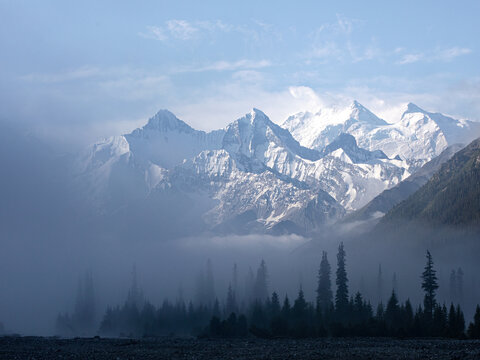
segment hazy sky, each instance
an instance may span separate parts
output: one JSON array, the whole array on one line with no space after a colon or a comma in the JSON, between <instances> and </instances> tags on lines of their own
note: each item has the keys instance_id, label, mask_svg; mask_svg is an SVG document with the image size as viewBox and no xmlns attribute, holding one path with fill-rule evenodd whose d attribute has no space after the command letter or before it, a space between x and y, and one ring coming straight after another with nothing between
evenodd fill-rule
<instances>
[{"instance_id":1,"label":"hazy sky","mask_svg":"<svg viewBox=\"0 0 480 360\"><path fill-rule=\"evenodd\" d=\"M86 144L100 137L128 131L142 124L159 109L167 108L196 128L207 130L224 126L254 107L260 108L276 122L282 122L289 114L303 110L314 110L323 105L342 104L354 98L387 119L400 103L411 101L424 108L480 121L480 48L478 39L480 2L476 1L258 1L49 1L0 0L0 119L26 123L33 130L65 143Z\"/></svg>"}]
</instances>

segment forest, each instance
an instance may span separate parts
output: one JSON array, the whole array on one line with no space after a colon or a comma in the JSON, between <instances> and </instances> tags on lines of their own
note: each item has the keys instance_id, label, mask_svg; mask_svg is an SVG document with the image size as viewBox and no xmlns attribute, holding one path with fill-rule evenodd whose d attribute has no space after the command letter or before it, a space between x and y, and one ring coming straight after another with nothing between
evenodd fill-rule
<instances>
[{"instance_id":1,"label":"forest","mask_svg":"<svg viewBox=\"0 0 480 360\"><path fill-rule=\"evenodd\" d=\"M79 282L76 304L73 313L59 314L56 320L56 333L65 336L90 336L96 334L106 337L127 337L190 336L220 338L256 336L262 338L369 337L395 337L399 338L436 337L462 339L480 339L480 305L476 307L474 318L467 326L464 314L460 304L463 290L463 270L452 270L450 277L451 292L455 294L456 303L438 303L436 295L439 285L432 255L427 250L424 270L420 275L419 290L424 291L423 304L415 307L408 298L402 303L398 297L394 281L387 303L380 302L375 306L359 292L350 295L346 267L346 253L343 243L339 244L337 256L337 267L335 273L335 294L332 282L332 271L327 252L323 251L317 278L315 302L307 302L301 285L295 298L290 300L287 294L283 299L276 292L268 293L268 272L266 263L262 260L255 275L250 269L246 281L246 294L241 299L237 296L239 287L237 265L233 266L232 278L225 298L222 302L215 296L212 263L207 261L205 272L198 276L195 301L185 301L181 292L175 301L166 300L159 306L155 306L147 300L137 282L137 275L134 267L132 283L123 306L109 306L103 315L99 327L96 321L95 298L92 273L88 273Z\"/></svg>"}]
</instances>

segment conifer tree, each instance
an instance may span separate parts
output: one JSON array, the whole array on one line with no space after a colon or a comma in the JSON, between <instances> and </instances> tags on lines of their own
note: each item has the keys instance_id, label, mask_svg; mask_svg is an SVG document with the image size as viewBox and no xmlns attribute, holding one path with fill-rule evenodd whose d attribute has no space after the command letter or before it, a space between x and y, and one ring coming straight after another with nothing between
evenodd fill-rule
<instances>
[{"instance_id":1,"label":"conifer tree","mask_svg":"<svg viewBox=\"0 0 480 360\"><path fill-rule=\"evenodd\" d=\"M317 295L317 305L320 309L324 311L330 307L333 298L331 286L331 268L327 256L327 252L323 251L322 255L322 259L320 265L318 280Z\"/></svg>"},{"instance_id":2,"label":"conifer tree","mask_svg":"<svg viewBox=\"0 0 480 360\"><path fill-rule=\"evenodd\" d=\"M435 307L436 303L436 297L435 299L436 291L439 288L437 280L436 271L433 266L433 260L431 255L428 249L426 255L427 261L426 265L422 274L422 288L425 292L424 301L424 311L427 316L431 319L433 315L433 311Z\"/></svg>"},{"instance_id":3,"label":"conifer tree","mask_svg":"<svg viewBox=\"0 0 480 360\"><path fill-rule=\"evenodd\" d=\"M259 267L257 271L257 275L255 280L254 293L254 298L255 300L264 301L268 298L267 275L267 269L265 261L262 258L262 260Z\"/></svg>"},{"instance_id":4,"label":"conifer tree","mask_svg":"<svg viewBox=\"0 0 480 360\"><path fill-rule=\"evenodd\" d=\"M235 294L232 289L232 287L233 286L229 285L227 293L227 296L225 308L226 316L228 316L232 313L236 313L237 311L237 306Z\"/></svg>"},{"instance_id":5,"label":"conifer tree","mask_svg":"<svg viewBox=\"0 0 480 360\"><path fill-rule=\"evenodd\" d=\"M452 303L456 303L457 301L457 284L456 279L457 281L456 271L453 269L452 269L450 274L449 285L449 290L450 300Z\"/></svg>"},{"instance_id":6,"label":"conifer tree","mask_svg":"<svg viewBox=\"0 0 480 360\"><path fill-rule=\"evenodd\" d=\"M470 323L468 330L468 337L472 339L480 339L480 306L478 305L477 304L474 317L474 321Z\"/></svg>"},{"instance_id":7,"label":"conifer tree","mask_svg":"<svg viewBox=\"0 0 480 360\"><path fill-rule=\"evenodd\" d=\"M346 268L346 264L344 247L343 242L340 244L338 249L337 260L336 283L337 287L335 299L335 307L337 311L341 314L345 315L347 311L349 302L348 295L348 288L347 281L348 283Z\"/></svg>"},{"instance_id":8,"label":"conifer tree","mask_svg":"<svg viewBox=\"0 0 480 360\"><path fill-rule=\"evenodd\" d=\"M247 304L249 304L254 298L255 279L254 274L251 267L249 267L249 269L245 279L244 299Z\"/></svg>"},{"instance_id":9,"label":"conifer tree","mask_svg":"<svg viewBox=\"0 0 480 360\"><path fill-rule=\"evenodd\" d=\"M273 292L270 303L270 313L272 317L278 316L281 310L280 305L278 294L275 292Z\"/></svg>"},{"instance_id":10,"label":"conifer tree","mask_svg":"<svg viewBox=\"0 0 480 360\"><path fill-rule=\"evenodd\" d=\"M464 273L461 267L460 266L457 270L456 274L456 278L457 292L456 290L457 296L457 303L463 306L463 297L464 293L463 288L464 283L463 276L464 278Z\"/></svg>"},{"instance_id":11,"label":"conifer tree","mask_svg":"<svg viewBox=\"0 0 480 360\"><path fill-rule=\"evenodd\" d=\"M212 263L210 259L208 259L207 262L206 268L205 289L205 302L208 306L212 306L216 298L215 293L214 277L213 272L213 268Z\"/></svg>"},{"instance_id":12,"label":"conifer tree","mask_svg":"<svg viewBox=\"0 0 480 360\"><path fill-rule=\"evenodd\" d=\"M238 279L238 268L236 263L234 263L232 274L232 290L236 298L240 297L239 296Z\"/></svg>"},{"instance_id":13,"label":"conifer tree","mask_svg":"<svg viewBox=\"0 0 480 360\"><path fill-rule=\"evenodd\" d=\"M378 303L383 303L383 278L382 267L380 263L378 267L377 280L377 299Z\"/></svg>"},{"instance_id":14,"label":"conifer tree","mask_svg":"<svg viewBox=\"0 0 480 360\"><path fill-rule=\"evenodd\" d=\"M395 292L396 291L392 290L392 293L388 302L387 305L385 312L385 321L387 325L390 329L395 329L399 328L400 319L399 316L399 310L400 310L397 297Z\"/></svg>"},{"instance_id":15,"label":"conifer tree","mask_svg":"<svg viewBox=\"0 0 480 360\"><path fill-rule=\"evenodd\" d=\"M397 275L394 271L392 279L392 288L396 295L398 296L398 284Z\"/></svg>"}]
</instances>

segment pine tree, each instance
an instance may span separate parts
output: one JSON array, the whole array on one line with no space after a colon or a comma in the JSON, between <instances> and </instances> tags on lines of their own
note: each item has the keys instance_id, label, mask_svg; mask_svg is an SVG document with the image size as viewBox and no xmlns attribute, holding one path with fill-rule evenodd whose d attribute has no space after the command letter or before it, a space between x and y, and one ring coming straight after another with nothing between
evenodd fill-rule
<instances>
[{"instance_id":1,"label":"pine tree","mask_svg":"<svg viewBox=\"0 0 480 360\"><path fill-rule=\"evenodd\" d=\"M295 298L294 304L292 309L293 313L296 318L303 318L306 314L307 304L305 300L303 289L302 290L301 286L298 295L296 300Z\"/></svg>"},{"instance_id":2,"label":"pine tree","mask_svg":"<svg viewBox=\"0 0 480 360\"><path fill-rule=\"evenodd\" d=\"M392 279L392 288L396 295L397 294L398 296L398 282L396 273L394 271Z\"/></svg>"},{"instance_id":3,"label":"pine tree","mask_svg":"<svg viewBox=\"0 0 480 360\"><path fill-rule=\"evenodd\" d=\"M456 281L457 289L456 294L457 292L457 303L463 306L463 289L464 281L463 279L464 275L463 271L461 267L460 266L457 270L456 277Z\"/></svg>"},{"instance_id":4,"label":"pine tree","mask_svg":"<svg viewBox=\"0 0 480 360\"><path fill-rule=\"evenodd\" d=\"M212 306L216 298L215 293L215 289L213 271L212 261L208 258L206 268L205 289L205 302L208 306Z\"/></svg>"},{"instance_id":5,"label":"pine tree","mask_svg":"<svg viewBox=\"0 0 480 360\"><path fill-rule=\"evenodd\" d=\"M235 296L236 297L238 298L239 297L238 278L238 268L236 263L234 263L232 274L232 289Z\"/></svg>"},{"instance_id":6,"label":"pine tree","mask_svg":"<svg viewBox=\"0 0 480 360\"><path fill-rule=\"evenodd\" d=\"M132 283L127 296L127 305L139 309L144 306L143 305L145 300L143 294L142 290L139 288L137 280L137 272L135 264L132 271Z\"/></svg>"},{"instance_id":7,"label":"pine tree","mask_svg":"<svg viewBox=\"0 0 480 360\"><path fill-rule=\"evenodd\" d=\"M468 337L472 339L480 339L480 306L478 305L477 304L473 323L470 323L468 330Z\"/></svg>"},{"instance_id":8,"label":"pine tree","mask_svg":"<svg viewBox=\"0 0 480 360\"><path fill-rule=\"evenodd\" d=\"M457 284L456 279L457 281L456 272L453 268L451 271L449 283L449 290L450 300L452 303L456 303L457 301Z\"/></svg>"},{"instance_id":9,"label":"pine tree","mask_svg":"<svg viewBox=\"0 0 480 360\"><path fill-rule=\"evenodd\" d=\"M270 315L273 317L278 316L281 310L280 305L278 294L275 292L273 292L270 303Z\"/></svg>"},{"instance_id":10,"label":"pine tree","mask_svg":"<svg viewBox=\"0 0 480 360\"><path fill-rule=\"evenodd\" d=\"M257 271L257 275L255 280L254 293L254 298L255 300L264 301L268 298L267 275L267 270L265 261L262 258L262 260L259 267Z\"/></svg>"},{"instance_id":11,"label":"pine tree","mask_svg":"<svg viewBox=\"0 0 480 360\"><path fill-rule=\"evenodd\" d=\"M426 265L422 274L422 288L425 292L424 303L424 312L431 320L434 308L436 304L436 298L435 300L436 291L439 287L437 282L436 271L433 267L433 262L432 257L429 251L427 249L427 256L426 254L427 261Z\"/></svg>"},{"instance_id":12,"label":"pine tree","mask_svg":"<svg viewBox=\"0 0 480 360\"><path fill-rule=\"evenodd\" d=\"M387 327L395 332L400 326L399 310L400 310L397 297L395 291L393 290L392 289L392 293L388 302L387 305L385 313L385 321L387 325Z\"/></svg>"},{"instance_id":13,"label":"pine tree","mask_svg":"<svg viewBox=\"0 0 480 360\"><path fill-rule=\"evenodd\" d=\"M227 293L227 296L225 308L225 315L228 316L232 313L236 313L238 311L236 301L235 294L233 290L231 285L229 285Z\"/></svg>"},{"instance_id":14,"label":"pine tree","mask_svg":"<svg viewBox=\"0 0 480 360\"><path fill-rule=\"evenodd\" d=\"M251 267L249 267L249 269L245 279L245 284L244 299L247 304L249 304L254 298L255 278Z\"/></svg>"},{"instance_id":15,"label":"pine tree","mask_svg":"<svg viewBox=\"0 0 480 360\"><path fill-rule=\"evenodd\" d=\"M327 252L323 251L322 255L322 259L320 265L318 280L317 295L317 305L320 309L324 311L330 307L333 298L331 286L331 268L327 256Z\"/></svg>"},{"instance_id":16,"label":"pine tree","mask_svg":"<svg viewBox=\"0 0 480 360\"><path fill-rule=\"evenodd\" d=\"M347 282L348 282L346 269L345 254L343 242L340 244L338 249L337 260L336 283L337 287L335 299L335 306L336 310L341 316L345 316L347 311L349 302L348 295L348 287Z\"/></svg>"},{"instance_id":17,"label":"pine tree","mask_svg":"<svg viewBox=\"0 0 480 360\"><path fill-rule=\"evenodd\" d=\"M383 280L382 267L380 263L378 267L377 280L377 299L378 303L383 303Z\"/></svg>"}]
</instances>

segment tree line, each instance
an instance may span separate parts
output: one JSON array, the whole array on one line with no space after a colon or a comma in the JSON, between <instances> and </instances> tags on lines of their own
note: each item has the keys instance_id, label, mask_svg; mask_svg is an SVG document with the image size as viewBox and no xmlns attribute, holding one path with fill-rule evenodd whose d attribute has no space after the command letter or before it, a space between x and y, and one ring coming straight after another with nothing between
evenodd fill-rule
<instances>
[{"instance_id":1,"label":"tree line","mask_svg":"<svg viewBox=\"0 0 480 360\"><path fill-rule=\"evenodd\" d=\"M269 295L267 286L268 274L266 263L262 260L255 277L251 269L247 277L246 296L242 301L238 300L238 278L236 265L233 269L232 282L228 288L225 300L221 304L215 294L211 261L207 262L206 272L199 275L196 301L185 302L181 296L174 303L166 300L158 308L146 300L137 283L135 269L132 284L125 302L122 306L108 307L98 329L94 329L93 319L91 274L81 284L74 315L62 314L57 318L57 332L63 335L86 335L97 333L103 336L126 336L131 337L177 335L192 335L208 337L243 337L252 335L265 338L287 338L360 336L393 337L441 337L461 339L468 338L480 339L480 307L477 306L474 318L467 328L461 306L452 303L448 306L437 301L436 294L439 286L432 256L427 250L421 285L424 295L423 304L414 308L409 299L401 304L394 285L386 305L381 302L375 307L358 292L350 295L346 267L346 253L342 242L338 247L335 277L335 294L332 285L332 272L327 253L323 252L319 267L315 302L306 301L302 287L291 301L287 294L282 300L276 292ZM454 287L458 298L462 297L459 283L463 274L459 268L450 278L450 286Z\"/></svg>"}]
</instances>

